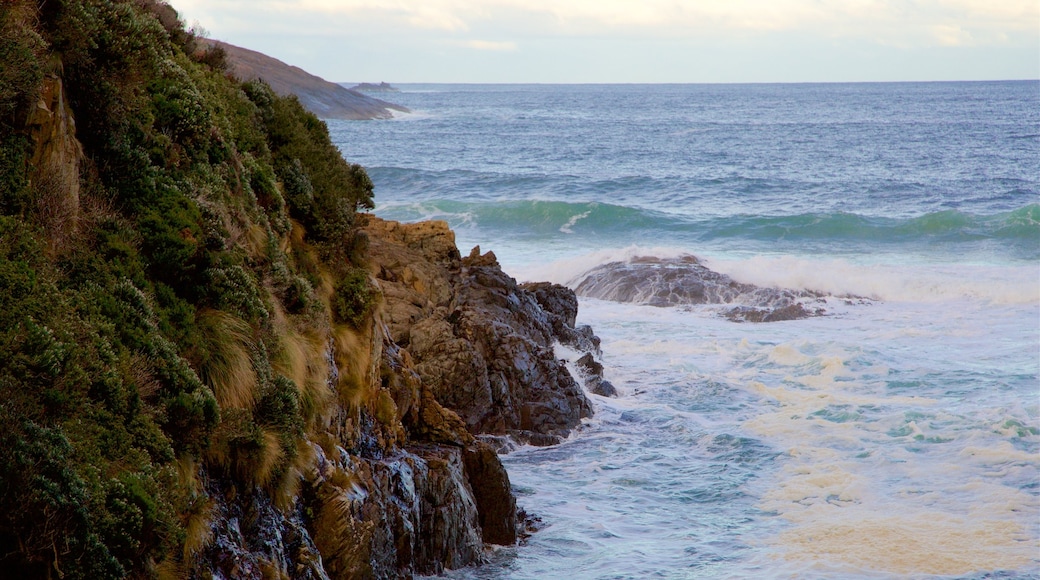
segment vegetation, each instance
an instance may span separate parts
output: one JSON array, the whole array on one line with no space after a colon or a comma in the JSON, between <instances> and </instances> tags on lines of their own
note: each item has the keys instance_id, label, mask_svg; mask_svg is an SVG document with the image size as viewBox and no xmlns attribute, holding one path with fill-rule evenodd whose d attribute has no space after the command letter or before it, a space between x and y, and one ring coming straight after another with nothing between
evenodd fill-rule
<instances>
[{"instance_id":1,"label":"vegetation","mask_svg":"<svg viewBox=\"0 0 1040 580\"><path fill-rule=\"evenodd\" d=\"M291 98L279 97L261 82L243 84L228 76L222 52L208 47L179 21L173 9L158 0L11 0L0 3L0 425L0 567L11 577L105 578L175 574L205 545L207 506L198 478L205 471L247 489L292 489L302 438L319 424L329 402L327 348L332 325L362 325L374 297L356 256L364 241L355 232L356 211L372 207L372 183L360 166L345 162L330 141L326 126ZM64 167L77 187L46 179L50 170L33 161L47 145L34 137L38 101L59 82L83 153ZM55 205L72 208L59 224L49 217Z\"/></svg>"}]
</instances>

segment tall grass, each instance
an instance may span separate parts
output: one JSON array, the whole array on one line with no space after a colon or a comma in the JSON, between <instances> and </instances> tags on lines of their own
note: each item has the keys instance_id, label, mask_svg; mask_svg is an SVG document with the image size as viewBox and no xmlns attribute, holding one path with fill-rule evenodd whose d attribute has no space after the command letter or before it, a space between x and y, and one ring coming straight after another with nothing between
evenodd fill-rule
<instances>
[{"instance_id":1,"label":"tall grass","mask_svg":"<svg viewBox=\"0 0 1040 580\"><path fill-rule=\"evenodd\" d=\"M205 358L200 367L200 377L211 387L222 410L231 409L251 410L256 403L258 381L252 354L257 348L253 335L253 329L249 324L229 313L211 309L207 309L200 312L197 317L206 349Z\"/></svg>"}]
</instances>

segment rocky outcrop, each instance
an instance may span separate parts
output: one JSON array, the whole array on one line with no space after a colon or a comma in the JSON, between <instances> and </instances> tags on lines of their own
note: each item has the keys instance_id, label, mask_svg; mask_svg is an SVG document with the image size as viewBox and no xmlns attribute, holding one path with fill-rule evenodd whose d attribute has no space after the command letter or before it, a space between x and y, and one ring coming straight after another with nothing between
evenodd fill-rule
<instances>
[{"instance_id":1,"label":"rocky outcrop","mask_svg":"<svg viewBox=\"0 0 1040 580\"><path fill-rule=\"evenodd\" d=\"M486 544L512 545L532 524L519 516L508 475L487 436L506 436L536 444L556 443L593 411L587 397L552 348L559 340L587 353L575 364L581 375L604 395L609 387L595 358L599 343L589 327L575 328L577 298L563 286L544 284L519 285L501 269L493 253L475 250L463 259L457 250L453 234L444 222L401 224L369 216L363 230L368 239L370 270L384 296L369 328L338 345L354 344L360 350L356 355L330 354L329 389L341 389L348 374L374 404L339 407L331 417L325 438L310 442L311 466L287 509L275 509L267 493L259 488L245 493L214 477L206 486L212 505L213 533L197 561L197 573L207 570L227 578L295 577L322 580L326 578L398 578L437 573L483 561Z\"/></svg>"},{"instance_id":2,"label":"rocky outcrop","mask_svg":"<svg viewBox=\"0 0 1040 580\"><path fill-rule=\"evenodd\" d=\"M385 82L381 82L377 84L364 82L350 87L351 90L367 93L394 93L399 92L401 90Z\"/></svg>"},{"instance_id":3,"label":"rocky outcrop","mask_svg":"<svg viewBox=\"0 0 1040 580\"><path fill-rule=\"evenodd\" d=\"M802 290L767 288L736 282L728 276L708 269L694 256L687 255L673 259L640 257L624 262L612 262L597 267L583 275L575 290L578 295L612 301L641 303L661 307L702 304L733 305L722 314L731 320L739 322L767 322L796 319L823 315L826 311L806 304L821 298L818 293Z\"/></svg>"},{"instance_id":4,"label":"rocky outcrop","mask_svg":"<svg viewBox=\"0 0 1040 580\"><path fill-rule=\"evenodd\" d=\"M58 74L52 73L44 77L37 102L33 105L27 120L27 130L33 144L33 152L28 164L31 168L30 183L35 195L35 205L32 209L34 216L47 232L51 249L60 251L75 236L79 214L80 198L79 170L84 151L76 136L75 123L65 93L63 81Z\"/></svg>"},{"instance_id":5,"label":"rocky outcrop","mask_svg":"<svg viewBox=\"0 0 1040 580\"><path fill-rule=\"evenodd\" d=\"M314 515L314 538L329 574L333 578L383 578L406 577L412 574L437 574L448 568L457 568L480 561L483 556L483 543L476 501L471 490L460 448L434 445L415 445L379 460L360 458L340 448L333 459L320 455L310 482L309 502Z\"/></svg>"},{"instance_id":6,"label":"rocky outcrop","mask_svg":"<svg viewBox=\"0 0 1040 580\"><path fill-rule=\"evenodd\" d=\"M461 258L454 244L454 236L444 222L400 224L371 217L364 229L369 238L372 274L378 279L388 306L384 313L392 340L407 349L416 362L416 371L440 404L455 411L473 434L506 434L537 444L556 443L593 412L590 403L564 363L554 356L553 345L557 340L591 351L599 346L590 328L574 329L577 302L572 292L562 287L522 286L502 271L493 253L474 249L467 258Z\"/></svg>"},{"instance_id":7,"label":"rocky outcrop","mask_svg":"<svg viewBox=\"0 0 1040 580\"><path fill-rule=\"evenodd\" d=\"M599 362L595 360L591 353L587 353L575 361L575 365L579 372L584 376L586 388L592 392L601 396L612 397L617 395L617 391L613 384L603 378L603 365Z\"/></svg>"},{"instance_id":8,"label":"rocky outcrop","mask_svg":"<svg viewBox=\"0 0 1040 580\"><path fill-rule=\"evenodd\" d=\"M218 577L248 580L261 580L279 575L306 580L331 580L322 562L322 557L307 528L301 505L297 503L292 510L285 511L277 509L267 495L262 493L238 494L235 489L217 480L211 480L207 486L207 492L213 504L210 522L211 541L199 560L206 563L209 572Z\"/></svg>"}]
</instances>

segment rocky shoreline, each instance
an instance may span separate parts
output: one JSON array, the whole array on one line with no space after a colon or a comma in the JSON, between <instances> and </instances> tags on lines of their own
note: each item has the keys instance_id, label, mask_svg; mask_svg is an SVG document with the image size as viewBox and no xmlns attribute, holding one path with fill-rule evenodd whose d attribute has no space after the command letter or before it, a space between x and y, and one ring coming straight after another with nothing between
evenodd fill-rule
<instances>
[{"instance_id":1,"label":"rocky shoreline","mask_svg":"<svg viewBox=\"0 0 1040 580\"><path fill-rule=\"evenodd\" d=\"M382 294L369 325L353 339L368 346L363 368L351 368L334 352L333 376L355 373L362 389L376 392L375 411L340 406L328 440L308 442L313 468L302 476L301 490L289 509L276 509L271 499L260 492L238 496L211 480L206 487L213 504L213 535L195 571L210 571L219 577L262 578L271 564L295 578L394 578L437 573L484 561L486 544L515 545L524 525L497 451L505 442L541 445L557 444L594 412L591 403L563 360L557 359L552 346L557 340L584 354L584 360L598 366L598 340L587 326L574 326L578 299L567 287L545 283L521 285L502 271L493 253L474 250L462 258L446 222L403 224L363 215L369 271ZM579 372L587 386L602 387L601 366Z\"/></svg>"}]
</instances>

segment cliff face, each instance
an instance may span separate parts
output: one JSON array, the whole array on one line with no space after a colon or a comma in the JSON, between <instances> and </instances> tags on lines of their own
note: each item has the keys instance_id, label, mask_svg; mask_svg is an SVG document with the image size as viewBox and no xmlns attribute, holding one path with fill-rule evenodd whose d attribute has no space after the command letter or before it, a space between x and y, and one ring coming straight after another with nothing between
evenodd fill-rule
<instances>
[{"instance_id":1,"label":"cliff face","mask_svg":"<svg viewBox=\"0 0 1040 580\"><path fill-rule=\"evenodd\" d=\"M508 435L537 444L552 444L591 414L591 405L562 362L553 356L552 313L538 304L533 292L520 287L501 270L491 253L461 258L445 222L401 224L366 215L369 267L383 296L366 331L336 345L360 344L369 350L364 360L379 361L359 377L367 394L378 402L371 416L364 410L355 415L340 407L324 439L310 443L313 462L303 477L301 494L288 511L274 509L261 493L234 500L215 481L209 490L216 503L216 533L195 570L216 570L228 576L261 578L266 565L302 578L406 577L416 573L429 574L482 561L485 544L514 544L517 539L517 511L507 475L487 435ZM573 294L564 288L539 285L543 295L549 291L576 307ZM563 320L563 326L593 342L588 328L576 331ZM338 377L352 370L334 366L331 375Z\"/></svg>"},{"instance_id":2,"label":"cliff face","mask_svg":"<svg viewBox=\"0 0 1040 580\"><path fill-rule=\"evenodd\" d=\"M551 285L520 286L500 269L492 253L461 257L446 223L398 224L357 213L372 206L372 184L362 168L345 161L329 139L327 127L293 99L281 98L265 84L229 78L219 52L203 50L169 6L156 0L79 0L54 4L14 0L0 12L0 294L0 503L0 570L12 577L308 578L403 577L481 561L487 543L510 544L517 540L516 504L495 449L507 435L536 444L554 444L592 412L588 400L551 347L557 339L594 354L597 343L589 328L574 328L576 301L573 292Z\"/></svg>"}]
</instances>

